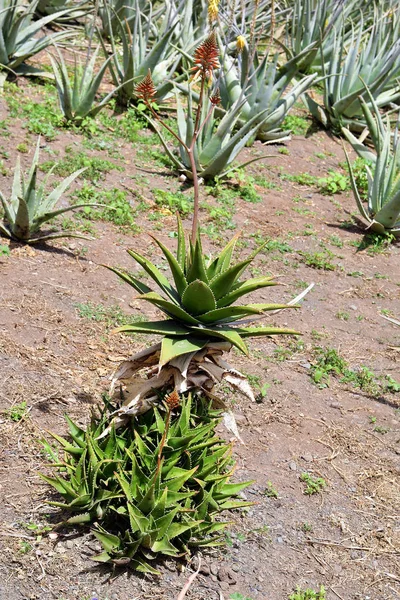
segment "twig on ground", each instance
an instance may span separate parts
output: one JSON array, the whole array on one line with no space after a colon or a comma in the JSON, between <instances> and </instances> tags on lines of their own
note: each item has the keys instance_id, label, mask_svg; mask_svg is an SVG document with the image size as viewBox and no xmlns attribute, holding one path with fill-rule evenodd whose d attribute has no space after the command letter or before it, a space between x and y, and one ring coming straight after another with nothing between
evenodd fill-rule
<instances>
[{"instance_id":1,"label":"twig on ground","mask_svg":"<svg viewBox=\"0 0 400 600\"><path fill-rule=\"evenodd\" d=\"M188 579L186 583L179 594L177 598L177 600L183 600L187 592L200 571L201 565L201 557L199 557L199 564L197 569Z\"/></svg>"}]
</instances>

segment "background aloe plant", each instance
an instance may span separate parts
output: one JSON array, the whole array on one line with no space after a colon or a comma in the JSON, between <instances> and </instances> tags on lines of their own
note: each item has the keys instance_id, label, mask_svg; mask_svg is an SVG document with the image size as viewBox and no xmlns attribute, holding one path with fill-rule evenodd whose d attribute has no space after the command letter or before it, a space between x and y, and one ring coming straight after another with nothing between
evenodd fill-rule
<instances>
[{"instance_id":1,"label":"background aloe plant","mask_svg":"<svg viewBox=\"0 0 400 600\"><path fill-rule=\"evenodd\" d=\"M347 153L346 155L353 192L360 212L368 224L367 228L380 233L389 233L399 237L400 233L400 154L399 121L392 133L389 115L386 119L386 124L380 113L378 106L367 88L369 104L361 97L361 105L376 154L367 147L348 130L343 129L343 133L361 158L369 162L372 166L365 165L368 182L367 206L363 203L358 190L353 169Z\"/></svg>"},{"instance_id":2,"label":"background aloe plant","mask_svg":"<svg viewBox=\"0 0 400 600\"><path fill-rule=\"evenodd\" d=\"M121 20L117 12L114 16L114 24L111 28L111 19L110 8L105 5L104 10L110 24L110 40L112 52L108 65L115 85L117 89L116 94L119 104L126 106L133 98L136 83L150 71L157 90L158 97L162 98L172 88L172 84L168 81L173 74L180 59L178 53L170 44L177 22L171 23L169 13L165 14L160 25L153 17L151 5L148 10L148 14L144 15L136 2L137 6L132 18L128 20ZM122 44L122 56L119 49L118 39ZM104 51L107 52L105 43L103 42Z\"/></svg>"},{"instance_id":3,"label":"background aloe plant","mask_svg":"<svg viewBox=\"0 0 400 600\"><path fill-rule=\"evenodd\" d=\"M229 524L215 519L222 511L247 506L252 503L236 500L237 495L250 483L229 483L234 468L231 462L231 446L217 437L215 430L218 423L217 414L189 396L181 401L175 392L165 396L165 413L156 408L138 418L134 429L130 427L117 433L113 430L107 438L101 437L108 423L110 407L98 418L93 418L85 432L68 418L71 442L53 433L65 456L59 456L48 443L43 444L55 467L64 472L54 477L42 476L63 497L64 502L53 501L49 503L76 514L66 521L71 524L84 523L96 524L93 531L105 550L93 560L121 564L127 564L139 571L158 573L149 561L161 555L174 556L189 555L190 548L221 545L220 534Z\"/></svg>"},{"instance_id":4,"label":"background aloe plant","mask_svg":"<svg viewBox=\"0 0 400 600\"><path fill-rule=\"evenodd\" d=\"M0 224L0 233L8 237L21 242L32 244L63 237L85 237L78 234L74 234L67 231L58 231L50 233L40 233L41 226L55 217L69 211L86 206L93 206L93 204L81 204L53 210L55 206L68 186L86 169L80 169L65 179L54 189L48 195L45 190L51 171L47 175L42 183L38 186L37 179L37 174L39 163L39 157L40 137L38 143L26 181L22 173L19 156L15 167L11 195L8 199L0 191L0 200L6 217Z\"/></svg>"},{"instance_id":5,"label":"background aloe plant","mask_svg":"<svg viewBox=\"0 0 400 600\"><path fill-rule=\"evenodd\" d=\"M364 84L368 85L370 93L379 107L387 106L400 97L400 85L396 80L396 71L400 55L400 40L388 40L385 22L382 18L373 26L365 40L361 18L361 24L357 31L353 28L350 43L347 47L344 26L334 32L334 39L331 56L328 64L323 62L323 106L319 105L315 100L308 95L304 96L306 103L313 116L317 119L326 127L330 127L336 133L340 132L342 126L359 132L365 127L359 97L367 98Z\"/></svg>"},{"instance_id":6,"label":"background aloe plant","mask_svg":"<svg viewBox=\"0 0 400 600\"><path fill-rule=\"evenodd\" d=\"M56 83L59 99L60 107L64 117L68 121L74 122L79 124L86 118L94 117L111 99L119 88L113 90L105 96L102 100L95 104L95 98L100 86L111 57L104 61L96 73L95 70L99 48L96 49L90 59L83 65L75 59L73 80L71 81L64 58L57 47L57 52L58 58L50 57Z\"/></svg>"},{"instance_id":7,"label":"background aloe plant","mask_svg":"<svg viewBox=\"0 0 400 600\"><path fill-rule=\"evenodd\" d=\"M42 28L67 13L69 9L59 11L38 20L34 20L35 11L38 4L38 0L28 3L23 0L0 0L0 66L10 73L25 74L46 74L43 70L27 65L25 61L55 42L71 37L74 33L67 30L37 37Z\"/></svg>"}]
</instances>

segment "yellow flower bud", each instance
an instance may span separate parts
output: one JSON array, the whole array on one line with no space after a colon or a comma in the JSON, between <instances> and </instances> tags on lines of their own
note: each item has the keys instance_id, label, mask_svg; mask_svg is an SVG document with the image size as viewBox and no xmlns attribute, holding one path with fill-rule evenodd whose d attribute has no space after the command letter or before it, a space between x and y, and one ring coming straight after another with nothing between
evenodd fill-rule
<instances>
[{"instance_id":1,"label":"yellow flower bud","mask_svg":"<svg viewBox=\"0 0 400 600\"><path fill-rule=\"evenodd\" d=\"M244 36L240 35L237 37L236 44L236 48L238 53L241 53L243 50L246 44L246 41Z\"/></svg>"},{"instance_id":2,"label":"yellow flower bud","mask_svg":"<svg viewBox=\"0 0 400 600\"><path fill-rule=\"evenodd\" d=\"M208 9L208 15L210 23L212 23L216 21L218 17L219 10L218 7L220 0L209 0Z\"/></svg>"}]
</instances>

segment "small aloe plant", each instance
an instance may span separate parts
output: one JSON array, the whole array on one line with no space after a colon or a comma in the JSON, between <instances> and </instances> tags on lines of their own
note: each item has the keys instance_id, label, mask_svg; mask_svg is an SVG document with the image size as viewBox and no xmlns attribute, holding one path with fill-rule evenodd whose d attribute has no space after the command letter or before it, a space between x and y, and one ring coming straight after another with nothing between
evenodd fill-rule
<instances>
[{"instance_id":1,"label":"small aloe plant","mask_svg":"<svg viewBox=\"0 0 400 600\"><path fill-rule=\"evenodd\" d=\"M367 147L348 130L342 129L343 133L360 157L369 162L371 166L365 165L368 182L367 207L363 202L358 190L352 166L347 153L346 158L350 174L351 184L358 208L362 216L368 224L367 228L379 233L391 234L400 237L400 140L399 121L392 133L389 115L386 119L386 125L381 115L377 104L367 88L368 103L361 97L361 106L368 128L369 133L376 153Z\"/></svg>"},{"instance_id":2,"label":"small aloe plant","mask_svg":"<svg viewBox=\"0 0 400 600\"><path fill-rule=\"evenodd\" d=\"M106 439L102 435L109 421L109 405L99 418L93 417L85 432L67 417L71 442L53 433L65 456L58 456L51 445L45 442L44 447L55 468L63 472L53 477L41 475L63 498L63 502L53 501L48 503L73 513L66 523L73 524L84 523L94 525L93 532L105 550L93 559L100 562L112 562L118 565L128 564L140 572L159 573L149 561L161 555L174 557L188 555L191 548L221 545L221 533L229 523L215 519L222 511L248 506L252 503L236 498L251 482L229 483L234 469L231 463L232 446L218 438L215 430L219 421L218 414L199 400L188 395L181 399L175 391L161 397L161 410L156 407L136 419L135 428L129 427L118 432L114 428Z\"/></svg>"},{"instance_id":3,"label":"small aloe plant","mask_svg":"<svg viewBox=\"0 0 400 600\"><path fill-rule=\"evenodd\" d=\"M4 210L5 218L0 224L0 233L7 237L23 243L32 244L63 237L75 237L87 239L83 236L65 231L58 231L50 233L40 233L41 226L55 217L69 211L89 205L81 204L55 210L54 207L68 187L85 169L78 170L65 179L54 189L48 195L45 190L51 170L39 186L37 182L37 174L39 163L39 155L40 139L39 137L31 166L26 181L21 171L20 160L18 156L14 172L13 184L10 198L6 198L0 191L0 201Z\"/></svg>"},{"instance_id":4,"label":"small aloe plant","mask_svg":"<svg viewBox=\"0 0 400 600\"><path fill-rule=\"evenodd\" d=\"M73 81L71 82L64 59L58 48L57 49L58 58L50 57L57 88L60 106L61 110L66 121L81 123L84 119L94 117L111 99L118 90L114 89L109 93L99 102L95 105L95 98L100 86L108 65L112 57L110 57L103 62L99 70L95 73L95 69L99 48L96 49L90 59L84 66L75 59Z\"/></svg>"}]
</instances>

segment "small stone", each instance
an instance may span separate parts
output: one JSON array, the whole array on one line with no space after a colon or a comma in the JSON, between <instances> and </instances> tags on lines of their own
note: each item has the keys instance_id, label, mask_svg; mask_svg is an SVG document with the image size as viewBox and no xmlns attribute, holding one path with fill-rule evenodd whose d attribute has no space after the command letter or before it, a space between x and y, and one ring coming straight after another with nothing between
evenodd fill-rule
<instances>
[{"instance_id":1,"label":"small stone","mask_svg":"<svg viewBox=\"0 0 400 600\"><path fill-rule=\"evenodd\" d=\"M228 591L229 589L229 583L225 581L223 581L219 584L220 586L220 588L224 591Z\"/></svg>"},{"instance_id":2,"label":"small stone","mask_svg":"<svg viewBox=\"0 0 400 600\"><path fill-rule=\"evenodd\" d=\"M330 402L330 407L337 409L340 409L341 408L341 404L338 402Z\"/></svg>"},{"instance_id":3,"label":"small stone","mask_svg":"<svg viewBox=\"0 0 400 600\"><path fill-rule=\"evenodd\" d=\"M219 568L219 564L216 562L215 562L210 565L210 570L211 574L216 576L218 574Z\"/></svg>"},{"instance_id":4,"label":"small stone","mask_svg":"<svg viewBox=\"0 0 400 600\"><path fill-rule=\"evenodd\" d=\"M200 572L201 573L204 575L209 575L210 573L210 568L208 564L205 563L201 565Z\"/></svg>"},{"instance_id":5,"label":"small stone","mask_svg":"<svg viewBox=\"0 0 400 600\"><path fill-rule=\"evenodd\" d=\"M213 575L211 575L211 579L213 582L217 582L218 581L217 576Z\"/></svg>"},{"instance_id":6,"label":"small stone","mask_svg":"<svg viewBox=\"0 0 400 600\"><path fill-rule=\"evenodd\" d=\"M311 368L311 364L308 362L302 362L304 363L300 363L300 366L308 370Z\"/></svg>"},{"instance_id":7,"label":"small stone","mask_svg":"<svg viewBox=\"0 0 400 600\"><path fill-rule=\"evenodd\" d=\"M49 533L49 536L48 536L50 540L57 540L59 536L58 537L58 533L53 532Z\"/></svg>"},{"instance_id":8,"label":"small stone","mask_svg":"<svg viewBox=\"0 0 400 600\"><path fill-rule=\"evenodd\" d=\"M358 310L356 305L353 305L353 304L349 306L350 309L355 311Z\"/></svg>"},{"instance_id":9,"label":"small stone","mask_svg":"<svg viewBox=\"0 0 400 600\"><path fill-rule=\"evenodd\" d=\"M293 471L296 471L297 469L297 465L294 461L290 461L289 464L289 469Z\"/></svg>"},{"instance_id":10,"label":"small stone","mask_svg":"<svg viewBox=\"0 0 400 600\"><path fill-rule=\"evenodd\" d=\"M313 457L311 453L307 452L302 455L303 460L305 460L307 462L311 462L313 461Z\"/></svg>"},{"instance_id":11,"label":"small stone","mask_svg":"<svg viewBox=\"0 0 400 600\"><path fill-rule=\"evenodd\" d=\"M237 564L233 564L232 566L232 570L235 572L239 572L240 570L240 566Z\"/></svg>"},{"instance_id":12,"label":"small stone","mask_svg":"<svg viewBox=\"0 0 400 600\"><path fill-rule=\"evenodd\" d=\"M282 537L278 537L277 540L277 542L281 544L282 542L283 544L283 538Z\"/></svg>"},{"instance_id":13,"label":"small stone","mask_svg":"<svg viewBox=\"0 0 400 600\"><path fill-rule=\"evenodd\" d=\"M66 548L68 549L72 549L74 546L74 541L72 540L67 540L65 543Z\"/></svg>"}]
</instances>

